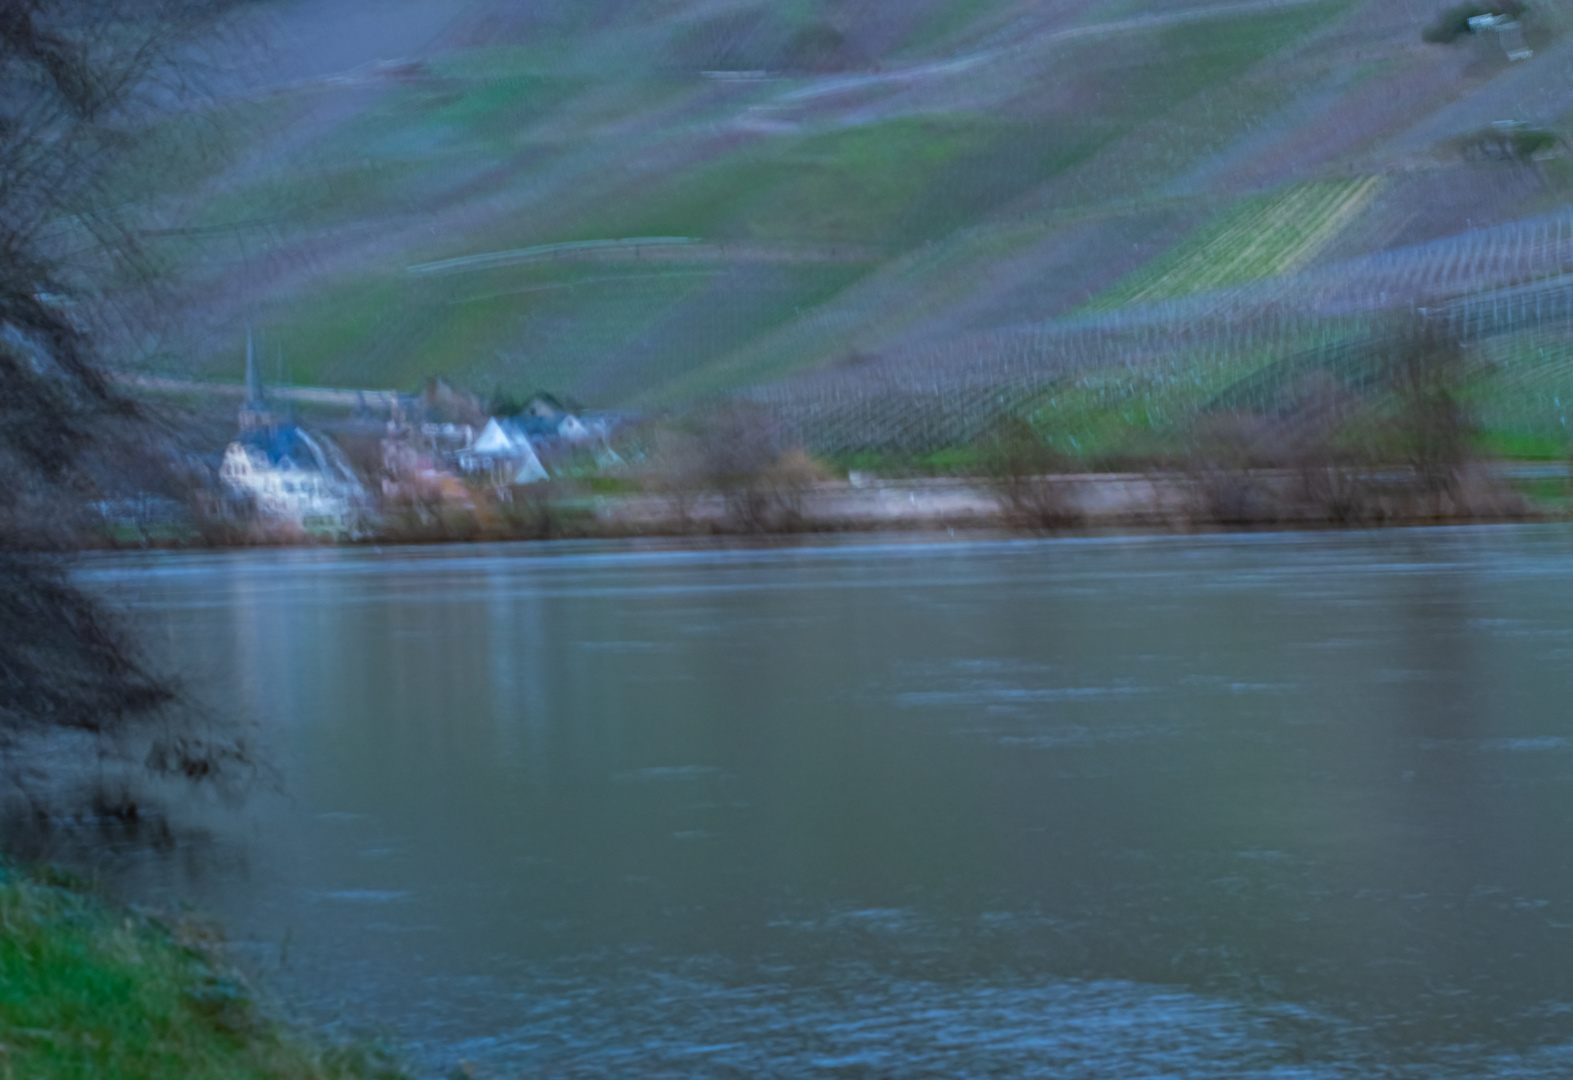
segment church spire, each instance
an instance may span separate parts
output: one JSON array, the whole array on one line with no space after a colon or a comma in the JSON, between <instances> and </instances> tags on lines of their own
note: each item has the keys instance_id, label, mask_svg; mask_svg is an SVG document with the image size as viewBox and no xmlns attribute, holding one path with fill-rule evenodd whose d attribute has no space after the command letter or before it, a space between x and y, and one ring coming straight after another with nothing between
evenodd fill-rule
<instances>
[{"instance_id":1,"label":"church spire","mask_svg":"<svg viewBox=\"0 0 1573 1080\"><path fill-rule=\"evenodd\" d=\"M246 390L244 407L247 411L266 412L266 407L261 376L256 363L252 331L248 323L246 342L246 371L245 380Z\"/></svg>"},{"instance_id":2,"label":"church spire","mask_svg":"<svg viewBox=\"0 0 1573 1080\"><path fill-rule=\"evenodd\" d=\"M242 431L271 427L274 422L264 396L263 386L256 360L252 332L248 323L246 343L246 370L245 395L239 413L239 425Z\"/></svg>"}]
</instances>

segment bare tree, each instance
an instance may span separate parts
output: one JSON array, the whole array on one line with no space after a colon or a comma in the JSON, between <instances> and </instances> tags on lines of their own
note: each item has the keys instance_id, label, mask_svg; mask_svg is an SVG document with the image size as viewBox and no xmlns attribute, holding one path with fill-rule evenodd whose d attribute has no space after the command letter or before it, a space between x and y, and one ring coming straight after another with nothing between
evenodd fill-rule
<instances>
[{"instance_id":1,"label":"bare tree","mask_svg":"<svg viewBox=\"0 0 1573 1080\"><path fill-rule=\"evenodd\" d=\"M8 481L0 487L0 752L13 783L17 741L40 730L65 729L118 739L136 720L154 717L175 698L175 688L141 662L101 606L72 583L61 555L81 544L80 506L102 494L102 476L89 467L89 456L107 457L104 444L136 429L140 413L114 386L103 370L105 341L123 340L125 297L156 280L118 183L119 170L142 132L169 109L188 106L200 43L213 28L227 0L0 0L0 466ZM209 775L237 752L186 735L151 742L150 765L195 777Z\"/></svg>"},{"instance_id":2,"label":"bare tree","mask_svg":"<svg viewBox=\"0 0 1573 1080\"><path fill-rule=\"evenodd\" d=\"M757 533L798 531L805 527L805 497L814 484L824 478L821 468L799 447L792 443L777 420L763 409L735 402L710 417L697 441L705 485L725 500L727 526L739 531Z\"/></svg>"},{"instance_id":3,"label":"bare tree","mask_svg":"<svg viewBox=\"0 0 1573 1080\"><path fill-rule=\"evenodd\" d=\"M704 418L697 437L697 446L700 467L699 476L705 488L721 495L725 502L727 523L733 528L748 532L770 532L775 528L775 505L764 475L783 450L782 434L767 411L746 404L732 403Z\"/></svg>"},{"instance_id":4,"label":"bare tree","mask_svg":"<svg viewBox=\"0 0 1573 1080\"><path fill-rule=\"evenodd\" d=\"M1397 401L1397 429L1422 489L1427 494L1439 494L1455 486L1468 457L1472 424L1460 396L1469 371L1463 342L1449 332L1444 321L1420 311L1398 326L1386 344L1387 376Z\"/></svg>"},{"instance_id":5,"label":"bare tree","mask_svg":"<svg viewBox=\"0 0 1573 1080\"><path fill-rule=\"evenodd\" d=\"M685 534L695 526L693 512L696 501L707 488L710 473L703 440L692 433L663 426L651 432L647 439L649 446L641 471L641 479L645 489L661 496L667 501L672 522Z\"/></svg>"},{"instance_id":6,"label":"bare tree","mask_svg":"<svg viewBox=\"0 0 1573 1080\"><path fill-rule=\"evenodd\" d=\"M1081 522L1083 516L1063 475L1067 470L1065 461L1030 423L1018 417L1006 416L999 421L983 444L983 462L1007 520L1017 527L1036 530L1053 530L1075 526Z\"/></svg>"}]
</instances>

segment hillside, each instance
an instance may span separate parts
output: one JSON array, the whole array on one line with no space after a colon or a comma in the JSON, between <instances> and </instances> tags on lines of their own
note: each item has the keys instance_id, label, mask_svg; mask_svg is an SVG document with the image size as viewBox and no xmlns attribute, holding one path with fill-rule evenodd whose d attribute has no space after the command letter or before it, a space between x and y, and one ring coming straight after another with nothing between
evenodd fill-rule
<instances>
[{"instance_id":1,"label":"hillside","mask_svg":"<svg viewBox=\"0 0 1573 1080\"><path fill-rule=\"evenodd\" d=\"M548 388L599 408L667 407L739 392L775 407L821 448L931 447L967 439L1001 411L1026 412L1048 430L1106 423L1110 406L1138 428L1205 406L1263 371L1358 332L1381 309L1519 292L1524 320L1492 322L1493 355L1514 372L1483 400L1498 427L1545 435L1561 423L1559 380L1573 361L1564 275L1573 270L1573 170L1563 155L1496 160L1468 140L1503 120L1550 132L1573 131L1573 41L1562 5L1541 3L1525 22L1534 58L1513 64L1491 40L1424 45L1420 30L1445 5L1417 0L1094 0L800 0L559 0L532 4L278 0L252 5L254 49L215 115L182 120L148 146L162 236L188 302L181 330L130 362L144 372L234 380L245 324L254 325L276 377L307 386L408 388L430 374L478 387ZM195 123L204 133L202 158L172 169L166 152Z\"/></svg>"}]
</instances>

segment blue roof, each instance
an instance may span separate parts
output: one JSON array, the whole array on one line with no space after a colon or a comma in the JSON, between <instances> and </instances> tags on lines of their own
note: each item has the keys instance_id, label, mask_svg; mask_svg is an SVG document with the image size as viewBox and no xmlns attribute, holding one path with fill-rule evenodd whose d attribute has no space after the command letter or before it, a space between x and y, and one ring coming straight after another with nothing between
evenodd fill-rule
<instances>
[{"instance_id":1,"label":"blue roof","mask_svg":"<svg viewBox=\"0 0 1573 1080\"><path fill-rule=\"evenodd\" d=\"M564 413L554 416L538 416L525 414L516 418L516 422L526 434L534 436L549 436L557 434L563 420Z\"/></svg>"},{"instance_id":2,"label":"blue roof","mask_svg":"<svg viewBox=\"0 0 1573 1080\"><path fill-rule=\"evenodd\" d=\"M290 424L281 424L242 432L236 440L249 450L265 454L270 464L278 466L286 457L301 468L322 468L326 463L319 460L319 452L312 442L298 426Z\"/></svg>"}]
</instances>

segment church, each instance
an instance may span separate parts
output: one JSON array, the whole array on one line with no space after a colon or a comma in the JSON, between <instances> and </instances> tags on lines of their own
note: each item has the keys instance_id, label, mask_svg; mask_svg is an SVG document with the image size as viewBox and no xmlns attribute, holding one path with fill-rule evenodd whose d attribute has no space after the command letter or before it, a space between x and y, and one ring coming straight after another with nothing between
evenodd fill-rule
<instances>
[{"instance_id":1,"label":"church","mask_svg":"<svg viewBox=\"0 0 1573 1080\"><path fill-rule=\"evenodd\" d=\"M239 412L239 433L226 449L218 477L234 495L249 501L262 519L297 527L306 532L346 536L356 532L366 500L364 490L342 453L328 439L315 437L284 416L274 413L267 403L248 332L245 396Z\"/></svg>"}]
</instances>

